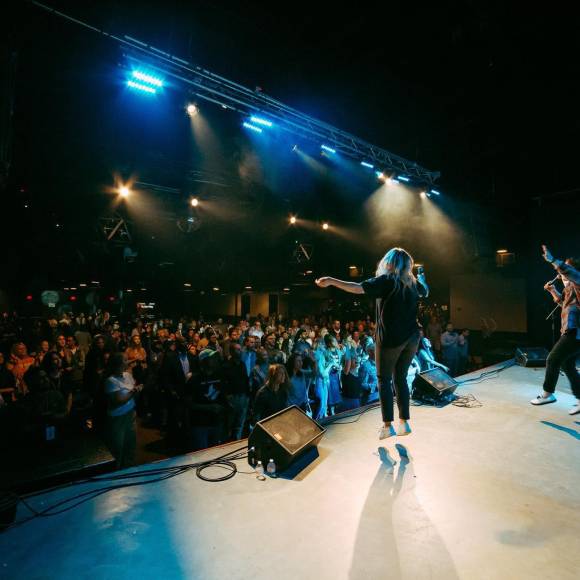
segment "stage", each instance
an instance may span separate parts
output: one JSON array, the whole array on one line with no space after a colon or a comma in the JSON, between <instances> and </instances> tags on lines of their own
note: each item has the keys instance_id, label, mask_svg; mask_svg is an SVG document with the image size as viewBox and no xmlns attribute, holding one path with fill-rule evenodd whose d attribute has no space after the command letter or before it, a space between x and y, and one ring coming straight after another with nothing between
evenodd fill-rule
<instances>
[{"instance_id":1,"label":"stage","mask_svg":"<svg viewBox=\"0 0 580 580\"><path fill-rule=\"evenodd\" d=\"M412 411L413 435L379 442L376 433L381 417L376 408L352 424L330 425L319 447L320 456L294 480L275 479L259 480L245 472L223 483L206 483L191 472L161 483L110 493L63 515L35 520L0 535L0 577L13 579L77 578L234 579L265 578L290 579L491 579L574 579L580 575L579 539L580 535L580 417L566 414L575 399L560 389L557 403L535 408L527 402L539 392L544 370L511 367L494 378L458 389L458 394L473 393L484 406L476 408L413 406ZM154 465L176 465L216 456L241 445L237 444L167 460ZM88 487L55 491L30 501L37 509ZM409 458L402 457L395 444L406 446ZM30 514L21 505L17 518ZM249 472L247 463L239 461L241 471Z\"/></svg>"}]
</instances>

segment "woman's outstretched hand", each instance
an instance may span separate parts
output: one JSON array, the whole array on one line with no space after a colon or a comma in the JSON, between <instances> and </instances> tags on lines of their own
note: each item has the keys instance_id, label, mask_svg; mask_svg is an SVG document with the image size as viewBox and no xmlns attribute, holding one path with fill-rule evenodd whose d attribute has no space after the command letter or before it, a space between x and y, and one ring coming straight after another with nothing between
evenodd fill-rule
<instances>
[{"instance_id":1,"label":"woman's outstretched hand","mask_svg":"<svg viewBox=\"0 0 580 580\"><path fill-rule=\"evenodd\" d=\"M331 278L329 277L322 277L315 280L315 284L319 287L323 288L331 285Z\"/></svg>"}]
</instances>

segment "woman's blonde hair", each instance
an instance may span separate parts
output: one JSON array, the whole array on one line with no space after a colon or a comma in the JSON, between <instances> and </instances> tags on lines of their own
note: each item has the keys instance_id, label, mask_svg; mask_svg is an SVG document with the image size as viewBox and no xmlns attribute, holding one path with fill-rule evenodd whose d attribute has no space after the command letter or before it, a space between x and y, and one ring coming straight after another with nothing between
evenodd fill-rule
<instances>
[{"instance_id":1,"label":"woman's blonde hair","mask_svg":"<svg viewBox=\"0 0 580 580\"><path fill-rule=\"evenodd\" d=\"M395 247L389 250L378 263L376 272L376 276L386 275L392 278L396 284L400 284L405 288L410 288L415 286L417 282L413 272L414 261L412 257L407 251L402 248Z\"/></svg>"}]
</instances>

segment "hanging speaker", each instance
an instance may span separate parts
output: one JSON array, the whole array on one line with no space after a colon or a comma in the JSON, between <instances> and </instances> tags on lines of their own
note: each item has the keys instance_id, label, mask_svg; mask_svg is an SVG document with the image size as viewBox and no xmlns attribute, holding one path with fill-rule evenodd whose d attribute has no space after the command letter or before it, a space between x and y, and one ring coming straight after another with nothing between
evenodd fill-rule
<instances>
[{"instance_id":1,"label":"hanging speaker","mask_svg":"<svg viewBox=\"0 0 580 580\"><path fill-rule=\"evenodd\" d=\"M310 418L298 406L291 406L258 422L254 428L248 439L248 449L254 448L248 459L251 464L260 460L265 468L270 459L274 460L278 472L282 472L299 459L317 446L325 431L318 423Z\"/></svg>"},{"instance_id":2,"label":"hanging speaker","mask_svg":"<svg viewBox=\"0 0 580 580\"><path fill-rule=\"evenodd\" d=\"M418 374L413 384L413 388L412 399L441 399L452 394L456 389L459 383L440 368L436 368L425 371Z\"/></svg>"}]
</instances>

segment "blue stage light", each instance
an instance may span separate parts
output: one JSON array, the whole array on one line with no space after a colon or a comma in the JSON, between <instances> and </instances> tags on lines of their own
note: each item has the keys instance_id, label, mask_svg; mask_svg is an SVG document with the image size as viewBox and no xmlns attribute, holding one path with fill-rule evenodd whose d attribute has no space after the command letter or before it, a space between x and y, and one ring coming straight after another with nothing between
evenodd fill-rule
<instances>
[{"instance_id":1,"label":"blue stage light","mask_svg":"<svg viewBox=\"0 0 580 580\"><path fill-rule=\"evenodd\" d=\"M156 94L156 89L152 87L130 80L127 80L127 85L132 88L152 94Z\"/></svg>"},{"instance_id":2,"label":"blue stage light","mask_svg":"<svg viewBox=\"0 0 580 580\"><path fill-rule=\"evenodd\" d=\"M273 126L272 122L268 121L268 120L253 116L249 119L254 123L260 125L266 126L267 127L271 127Z\"/></svg>"},{"instance_id":3,"label":"blue stage light","mask_svg":"<svg viewBox=\"0 0 580 580\"><path fill-rule=\"evenodd\" d=\"M163 86L163 81L159 78L149 74L139 71L133 71L132 76L136 79L150 85L153 85L160 88Z\"/></svg>"},{"instance_id":4,"label":"blue stage light","mask_svg":"<svg viewBox=\"0 0 580 580\"><path fill-rule=\"evenodd\" d=\"M371 164L367 162L363 161L361 163L362 166L372 169L374 168L374 165Z\"/></svg>"},{"instance_id":5,"label":"blue stage light","mask_svg":"<svg viewBox=\"0 0 580 580\"><path fill-rule=\"evenodd\" d=\"M402 175L398 176L398 179L405 182L409 182L411 180L408 177L404 176L400 176Z\"/></svg>"},{"instance_id":6,"label":"blue stage light","mask_svg":"<svg viewBox=\"0 0 580 580\"><path fill-rule=\"evenodd\" d=\"M440 195L440 192L436 190L432 189L431 188L430 193L438 196Z\"/></svg>"},{"instance_id":7,"label":"blue stage light","mask_svg":"<svg viewBox=\"0 0 580 580\"><path fill-rule=\"evenodd\" d=\"M332 154L336 154L336 150L330 147L325 145L321 145L321 149Z\"/></svg>"},{"instance_id":8,"label":"blue stage light","mask_svg":"<svg viewBox=\"0 0 580 580\"><path fill-rule=\"evenodd\" d=\"M244 122L243 125L246 128L258 133L262 133L263 131L261 128L251 124L247 122Z\"/></svg>"}]
</instances>

